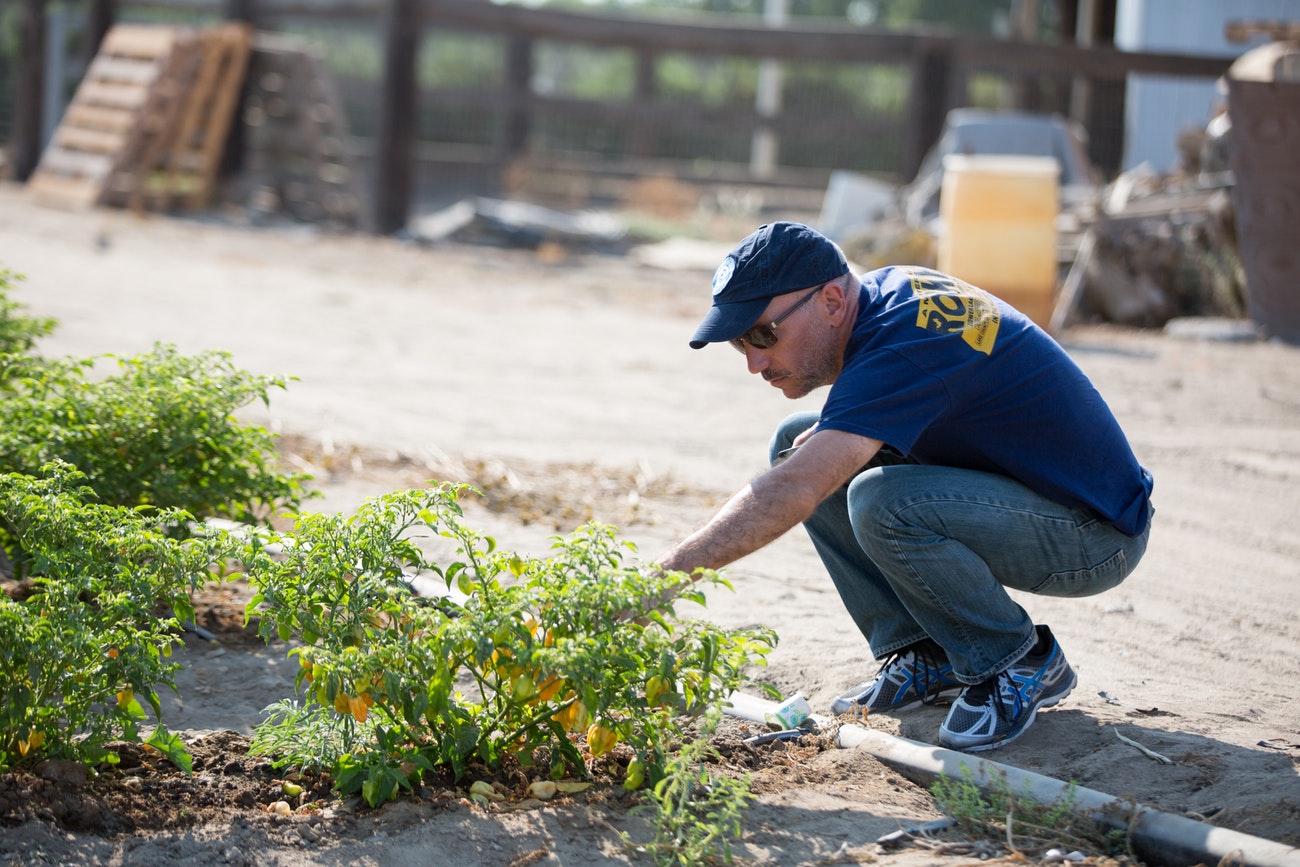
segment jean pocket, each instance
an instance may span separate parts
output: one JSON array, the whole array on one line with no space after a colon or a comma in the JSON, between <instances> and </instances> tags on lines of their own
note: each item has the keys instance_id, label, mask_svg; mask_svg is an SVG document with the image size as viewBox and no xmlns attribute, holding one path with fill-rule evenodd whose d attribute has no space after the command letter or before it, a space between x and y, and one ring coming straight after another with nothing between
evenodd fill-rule
<instances>
[{"instance_id":1,"label":"jean pocket","mask_svg":"<svg viewBox=\"0 0 1300 867\"><path fill-rule=\"evenodd\" d=\"M1080 597L1098 594L1119 585L1127 576L1129 570L1127 552L1122 548L1098 565L1084 569L1051 573L1048 578L1035 587L1031 588L1030 592L1042 595L1065 597Z\"/></svg>"}]
</instances>

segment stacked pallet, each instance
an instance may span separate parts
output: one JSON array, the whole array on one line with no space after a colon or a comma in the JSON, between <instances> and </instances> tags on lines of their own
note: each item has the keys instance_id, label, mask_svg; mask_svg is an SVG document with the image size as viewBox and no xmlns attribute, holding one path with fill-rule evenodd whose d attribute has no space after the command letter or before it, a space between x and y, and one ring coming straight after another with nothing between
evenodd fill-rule
<instances>
[{"instance_id":1,"label":"stacked pallet","mask_svg":"<svg viewBox=\"0 0 1300 867\"><path fill-rule=\"evenodd\" d=\"M120 24L109 30L28 185L38 202L77 208L109 203L141 209L201 208L212 200L219 167L245 73L252 31L238 24L199 29Z\"/></svg>"},{"instance_id":2,"label":"stacked pallet","mask_svg":"<svg viewBox=\"0 0 1300 867\"><path fill-rule=\"evenodd\" d=\"M361 218L358 178L348 140L348 129L341 100L324 61L309 43L296 37L262 33L256 37L249 67L244 116L245 130L245 166L241 185L249 190L245 203L255 212L266 215L283 214L301 222L322 223L344 228L355 227Z\"/></svg>"}]
</instances>

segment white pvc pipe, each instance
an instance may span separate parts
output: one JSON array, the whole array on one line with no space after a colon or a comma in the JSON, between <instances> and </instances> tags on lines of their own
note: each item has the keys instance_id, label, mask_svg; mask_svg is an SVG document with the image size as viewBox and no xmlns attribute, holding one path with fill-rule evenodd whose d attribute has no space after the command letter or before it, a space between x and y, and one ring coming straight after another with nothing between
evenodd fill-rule
<instances>
[{"instance_id":1,"label":"white pvc pipe","mask_svg":"<svg viewBox=\"0 0 1300 867\"><path fill-rule=\"evenodd\" d=\"M1128 829L1134 850L1148 863L1175 866L1200 863L1230 863L1244 867L1300 867L1300 849L1150 808L1094 790L1076 786L1071 790L1075 811L1089 814L1106 826ZM1066 796L1072 787L1059 780L966 754L852 725L840 727L837 740L841 748L862 748L891 766L915 771L927 781L943 776L960 781L968 774L972 783L984 790L994 789L1027 794L1041 804L1051 804Z\"/></svg>"}]
</instances>

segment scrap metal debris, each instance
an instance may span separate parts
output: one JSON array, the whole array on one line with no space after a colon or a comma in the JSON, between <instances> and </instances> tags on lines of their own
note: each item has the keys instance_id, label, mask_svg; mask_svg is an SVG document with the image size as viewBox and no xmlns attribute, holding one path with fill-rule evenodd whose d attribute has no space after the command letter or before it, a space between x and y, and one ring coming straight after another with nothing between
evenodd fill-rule
<instances>
[{"instance_id":1,"label":"scrap metal debris","mask_svg":"<svg viewBox=\"0 0 1300 867\"><path fill-rule=\"evenodd\" d=\"M1121 700L1111 695L1105 691L1101 691L1097 694L1107 703L1113 705L1130 709L1134 714L1138 714L1146 716L1176 716L1172 712L1164 711L1157 707L1143 708Z\"/></svg>"}]
</instances>

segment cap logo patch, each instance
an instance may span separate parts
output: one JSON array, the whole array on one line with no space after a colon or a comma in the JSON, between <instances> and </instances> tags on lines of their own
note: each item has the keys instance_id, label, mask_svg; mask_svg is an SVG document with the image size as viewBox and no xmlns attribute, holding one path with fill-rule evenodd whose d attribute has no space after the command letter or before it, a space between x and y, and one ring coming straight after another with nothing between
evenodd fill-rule
<instances>
[{"instance_id":1,"label":"cap logo patch","mask_svg":"<svg viewBox=\"0 0 1300 867\"><path fill-rule=\"evenodd\" d=\"M735 270L736 264L734 257L728 256L723 261L716 270L712 280L712 295L716 296L726 288Z\"/></svg>"}]
</instances>

